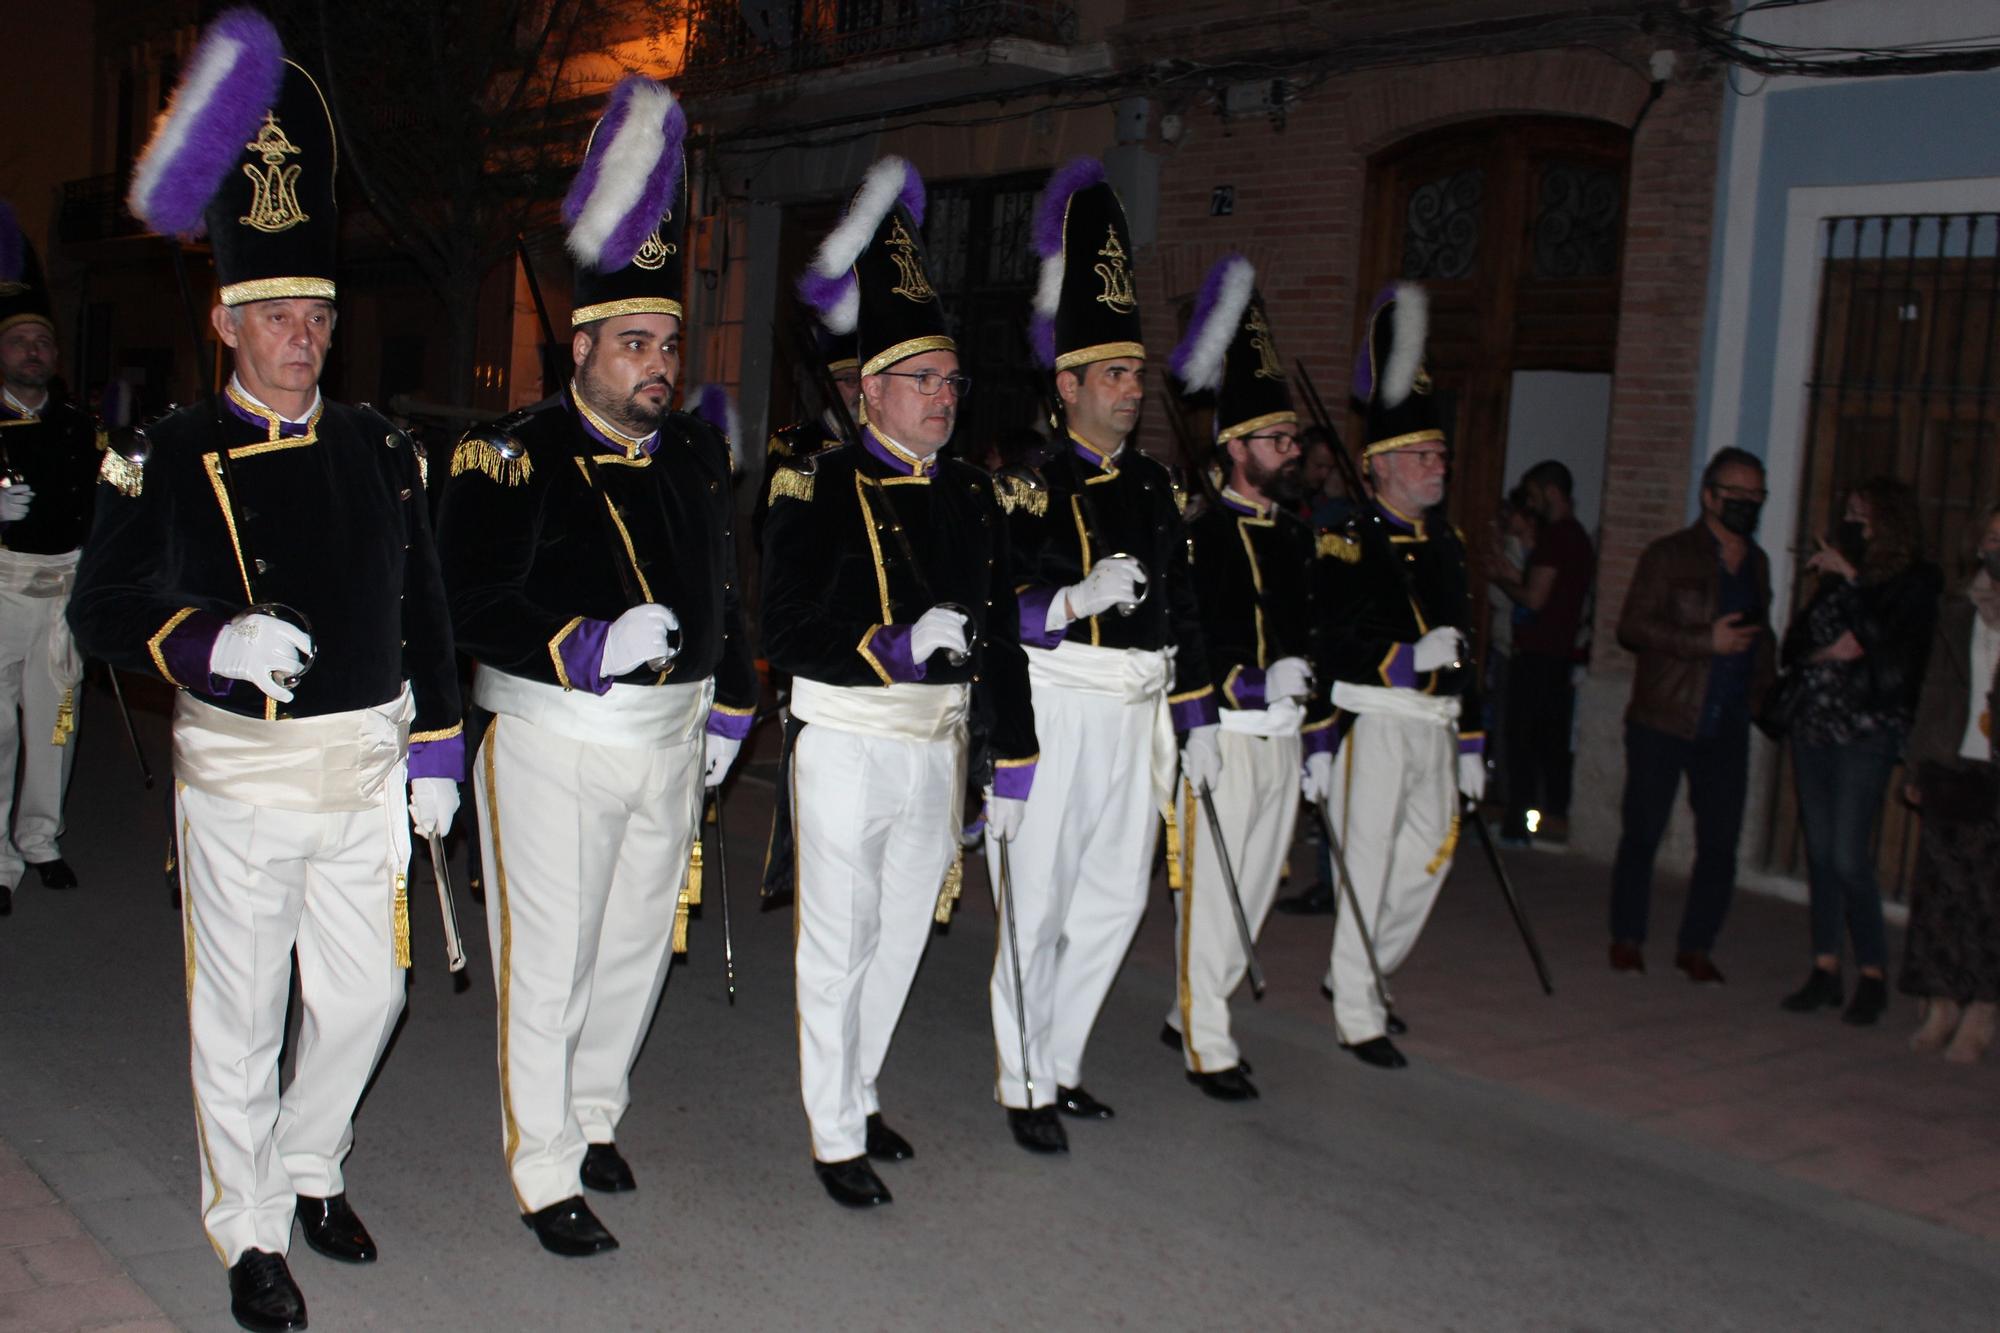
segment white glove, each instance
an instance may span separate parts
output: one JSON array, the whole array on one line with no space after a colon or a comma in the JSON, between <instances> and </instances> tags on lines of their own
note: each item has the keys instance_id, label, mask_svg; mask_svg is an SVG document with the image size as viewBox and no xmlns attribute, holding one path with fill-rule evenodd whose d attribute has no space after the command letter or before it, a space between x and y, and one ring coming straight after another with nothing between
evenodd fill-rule
<instances>
[{"instance_id":1,"label":"white glove","mask_svg":"<svg viewBox=\"0 0 2000 1333\"><path fill-rule=\"evenodd\" d=\"M1220 725L1210 724L1196 727L1189 731L1182 752L1182 774L1198 793L1205 789L1212 790L1222 770L1222 761L1219 743Z\"/></svg>"},{"instance_id":2,"label":"white glove","mask_svg":"<svg viewBox=\"0 0 2000 1333\"><path fill-rule=\"evenodd\" d=\"M34 495L33 487L23 484L17 484L0 489L0 522L15 522L27 517Z\"/></svg>"},{"instance_id":3,"label":"white glove","mask_svg":"<svg viewBox=\"0 0 2000 1333\"><path fill-rule=\"evenodd\" d=\"M705 747L705 766L703 782L704 788L716 788L723 782L741 747L741 740L711 732L706 734Z\"/></svg>"},{"instance_id":4,"label":"white glove","mask_svg":"<svg viewBox=\"0 0 2000 1333\"><path fill-rule=\"evenodd\" d=\"M1464 637L1457 628L1442 626L1430 631L1414 644L1413 665L1418 672L1430 672L1449 667L1462 661Z\"/></svg>"},{"instance_id":5,"label":"white glove","mask_svg":"<svg viewBox=\"0 0 2000 1333\"><path fill-rule=\"evenodd\" d=\"M1119 605L1135 603L1142 598L1145 581L1135 560L1128 557L1111 557L1097 563L1081 582L1063 589L1062 600L1073 614L1072 619L1083 619L1098 615Z\"/></svg>"},{"instance_id":6,"label":"white glove","mask_svg":"<svg viewBox=\"0 0 2000 1333\"><path fill-rule=\"evenodd\" d=\"M669 656L669 636L680 629L678 618L669 607L647 602L625 612L608 628L600 661L600 673L607 677L622 676L645 664Z\"/></svg>"},{"instance_id":7,"label":"white glove","mask_svg":"<svg viewBox=\"0 0 2000 1333\"><path fill-rule=\"evenodd\" d=\"M1483 753L1461 753L1458 757L1458 788L1461 793L1476 803L1483 799L1487 777Z\"/></svg>"},{"instance_id":8,"label":"white glove","mask_svg":"<svg viewBox=\"0 0 2000 1333\"><path fill-rule=\"evenodd\" d=\"M933 653L942 650L963 655L969 650L966 616L961 612L941 606L934 606L925 612L915 623L910 635L910 650L913 661L923 665Z\"/></svg>"},{"instance_id":9,"label":"white glove","mask_svg":"<svg viewBox=\"0 0 2000 1333\"><path fill-rule=\"evenodd\" d=\"M1278 659L1267 668L1265 674L1265 696L1267 704L1286 698L1303 700L1310 696L1312 677L1311 667L1304 658L1291 656Z\"/></svg>"},{"instance_id":10,"label":"white glove","mask_svg":"<svg viewBox=\"0 0 2000 1333\"><path fill-rule=\"evenodd\" d=\"M217 636L211 651L209 670L213 676L245 681L279 703L291 702L293 692L278 680L298 673L314 650L312 638L302 629L276 617L246 612L238 614Z\"/></svg>"},{"instance_id":11,"label":"white glove","mask_svg":"<svg viewBox=\"0 0 2000 1333\"><path fill-rule=\"evenodd\" d=\"M985 789L986 836L1003 841L1011 841L1018 833L1025 815L1026 801L1021 799L996 797L993 787L989 786Z\"/></svg>"},{"instance_id":12,"label":"white glove","mask_svg":"<svg viewBox=\"0 0 2000 1333\"><path fill-rule=\"evenodd\" d=\"M439 777L418 777L410 780L409 810L415 832L421 836L437 835L441 837L449 832L460 803L459 787L455 780Z\"/></svg>"},{"instance_id":13,"label":"white glove","mask_svg":"<svg viewBox=\"0 0 2000 1333\"><path fill-rule=\"evenodd\" d=\"M1326 751L1319 751L1308 756L1305 762L1301 782L1301 794L1307 801L1317 804L1330 801L1332 793L1333 767L1333 753Z\"/></svg>"}]
</instances>

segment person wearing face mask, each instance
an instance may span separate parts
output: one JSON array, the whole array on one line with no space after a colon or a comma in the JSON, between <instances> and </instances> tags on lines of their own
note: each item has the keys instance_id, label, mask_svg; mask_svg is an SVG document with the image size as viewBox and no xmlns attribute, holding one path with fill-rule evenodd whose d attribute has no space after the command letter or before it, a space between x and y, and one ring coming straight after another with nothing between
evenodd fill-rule
<instances>
[{"instance_id":1,"label":"person wearing face mask","mask_svg":"<svg viewBox=\"0 0 2000 1333\"><path fill-rule=\"evenodd\" d=\"M630 1076L699 888L691 867L706 789L721 784L753 719L758 684L737 590L729 440L701 417L670 409L680 368L685 221L684 112L665 85L634 75L616 86L564 205L573 259L572 382L556 396L471 432L455 449L440 513L439 543L459 646L475 661L474 700L494 715L473 763L496 989L502 1138L515 1204L544 1249L579 1258L617 1247L579 1190L620 1194L638 1186L614 1135L630 1103Z\"/></svg>"},{"instance_id":2,"label":"person wearing face mask","mask_svg":"<svg viewBox=\"0 0 2000 1333\"><path fill-rule=\"evenodd\" d=\"M1993 1043L2000 1004L2000 906L1995 906L1995 866L2000 863L2000 756L1995 747L1995 719L2000 716L2000 504L1988 509L1977 531L1976 570L1962 594L1946 597L1905 755L1909 777L1903 795L1923 816L1898 989L1922 1001L1922 1021L1909 1042L1919 1052L1943 1049L1946 1060L1976 1062Z\"/></svg>"},{"instance_id":3,"label":"person wearing face mask","mask_svg":"<svg viewBox=\"0 0 2000 1333\"><path fill-rule=\"evenodd\" d=\"M1842 1004L1842 939L1851 944L1859 979L1843 1020L1858 1026L1875 1023L1887 1005L1886 948L1872 837L1884 793L1909 732L1932 638L1943 576L1920 556L1921 533L1915 495L1910 486L1878 476L1843 497L1841 522L1806 565L1821 576L1810 601L1793 616L1780 656L1787 670L1799 673L1798 701L1788 729L1810 880L1812 968L1804 985L1781 1001L1784 1008L1799 1013Z\"/></svg>"},{"instance_id":4,"label":"person wearing face mask","mask_svg":"<svg viewBox=\"0 0 2000 1333\"><path fill-rule=\"evenodd\" d=\"M1315 536L1293 508L1302 492L1300 430L1251 264L1234 254L1214 266L1170 366L1190 392L1214 392L1216 450L1226 475L1217 497L1186 525L1211 675L1221 702L1222 771L1211 792L1225 846L1218 850L1197 791L1184 784L1179 818L1181 863L1170 868L1176 907L1176 999L1160 1036L1184 1056L1188 1081L1218 1100L1242 1101L1259 1095L1242 1066L1230 1026L1228 1001L1247 969L1230 893L1239 891L1244 918L1254 940L1273 901L1294 830L1302 749L1330 750L1333 738L1331 705L1311 684L1308 579ZM1225 876L1218 852L1226 852L1234 872L1234 890Z\"/></svg>"},{"instance_id":5,"label":"person wearing face mask","mask_svg":"<svg viewBox=\"0 0 2000 1333\"><path fill-rule=\"evenodd\" d=\"M1383 974L1392 974L1413 949L1452 864L1459 838L1462 801L1480 801L1485 785L1483 710L1465 626L1473 623L1465 542L1444 514L1450 454L1434 387L1424 365L1428 301L1420 286L1399 281L1377 295L1351 380L1367 421L1361 457L1371 495L1345 526L1318 534L1311 578L1313 664L1331 705L1355 719L1338 752L1316 746L1305 760L1302 794L1324 808L1344 847L1359 913L1340 903L1326 980L1339 1042L1371 1068L1398 1069L1408 1062L1389 1037L1402 1028L1383 1003L1357 923L1365 925Z\"/></svg>"},{"instance_id":6,"label":"person wearing face mask","mask_svg":"<svg viewBox=\"0 0 2000 1333\"><path fill-rule=\"evenodd\" d=\"M1695 821L1696 853L1674 963L1695 984L1721 984L1724 978L1710 956L1734 893L1737 849L1746 798L1750 721L1775 675L1775 645L1769 622L1769 559L1752 538L1766 494L1763 462L1742 448L1719 450L1704 470L1700 490L1701 516L1692 526L1650 543L1639 560L1619 619L1618 642L1635 655L1634 680L1626 714L1626 778L1621 808L1622 828L1612 873L1610 964L1620 973L1643 974L1653 864L1684 774Z\"/></svg>"}]
</instances>

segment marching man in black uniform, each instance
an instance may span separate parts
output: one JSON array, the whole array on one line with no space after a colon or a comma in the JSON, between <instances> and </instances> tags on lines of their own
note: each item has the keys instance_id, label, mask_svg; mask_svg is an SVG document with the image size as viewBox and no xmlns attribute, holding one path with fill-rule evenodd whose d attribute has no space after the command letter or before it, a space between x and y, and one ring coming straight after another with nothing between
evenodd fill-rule
<instances>
[{"instance_id":1,"label":"marching man in black uniform","mask_svg":"<svg viewBox=\"0 0 2000 1333\"><path fill-rule=\"evenodd\" d=\"M1299 427L1250 261L1233 254L1213 267L1198 298L1191 323L1169 364L1190 391L1215 394L1214 436L1224 476L1218 499L1188 522L1188 536L1208 663L1220 702L1222 769L1211 793L1226 846L1218 850L1195 790L1187 788L1179 821L1182 853L1194 862L1177 896L1177 992L1161 1040L1184 1052L1188 1079L1217 1100L1244 1100L1259 1095L1242 1068L1230 1028L1228 999L1245 975L1246 961L1230 895L1240 891L1243 917L1254 940L1276 894L1295 825L1302 747L1318 751L1332 745L1331 709L1310 682L1308 593L1314 533L1291 509L1300 489ZM1232 886L1218 857L1224 851L1235 874Z\"/></svg>"},{"instance_id":2,"label":"marching man in black uniform","mask_svg":"<svg viewBox=\"0 0 2000 1333\"><path fill-rule=\"evenodd\" d=\"M577 1189L619 1193L636 1187L614 1133L629 1103L629 1074L665 983L677 913L707 786L720 783L752 721L757 684L736 594L728 441L702 420L669 409L680 369L685 114L665 85L633 76L616 88L564 207L576 270L571 385L559 395L473 433L456 449L440 515L440 543L458 641L478 665L473 698L495 716L474 763L496 987L504 1154L523 1219L551 1253L581 1257L617 1247Z\"/></svg>"},{"instance_id":3,"label":"marching man in black uniform","mask_svg":"<svg viewBox=\"0 0 2000 1333\"><path fill-rule=\"evenodd\" d=\"M1032 326L1039 357L1052 370L1068 445L1039 469L1009 469L997 478L1008 517L1013 569L1042 753L1039 777L1011 851L1012 893L1018 912L1021 994L1007 959L997 956L990 990L1000 1099L1017 1142L1032 1152L1066 1152L1068 1139L1055 1108L1081 1118L1108 1119L1113 1110L1079 1086L1089 1033L1144 913L1159 817L1172 798L1177 731L1185 734L1184 769L1190 782L1213 785L1221 768L1216 705L1174 486L1167 469L1129 443L1140 414L1145 356L1129 258L1133 246L1122 207L1096 159L1080 159L1057 171L1037 205L1034 240L1043 261ZM1024 1007L1029 1068L1022 1068L1017 1005ZM989 873L999 881L998 840L988 838Z\"/></svg>"},{"instance_id":4,"label":"marching man in black uniform","mask_svg":"<svg viewBox=\"0 0 2000 1333\"><path fill-rule=\"evenodd\" d=\"M856 1208L891 1200L870 1162L912 1157L911 1144L883 1121L878 1079L931 926L952 896L969 715L976 709L987 722L995 771L986 784L989 831L1001 839L1014 833L1035 775L1036 735L1007 569L1004 520L988 476L968 464L940 458L967 388L917 241L925 204L922 182L908 162L889 156L872 166L840 225L827 237L800 283L801 294L837 332L857 331L863 396L862 439L776 471L765 538L764 637L771 664L793 675L792 711L799 725L791 784L797 855L796 993L802 1091L817 1174L833 1200Z\"/></svg>"},{"instance_id":5,"label":"marching man in black uniform","mask_svg":"<svg viewBox=\"0 0 2000 1333\"><path fill-rule=\"evenodd\" d=\"M1464 544L1442 512L1450 456L1423 360L1427 309L1421 288L1398 282L1377 297L1354 372L1354 394L1365 406L1367 427L1362 456L1372 496L1344 529L1320 535L1314 567L1315 663L1321 679L1332 682L1331 703L1355 718L1340 753L1310 756L1304 786L1306 798L1326 803L1343 846L1359 905L1384 976L1394 972L1413 947L1450 867L1458 836L1460 795L1479 800L1485 776L1476 679L1467 662L1470 609ZM1343 910L1336 926L1329 977L1340 1044L1370 1066L1400 1069L1407 1061L1386 1035L1389 1016L1378 994L1353 914Z\"/></svg>"},{"instance_id":6,"label":"marching man in black uniform","mask_svg":"<svg viewBox=\"0 0 2000 1333\"><path fill-rule=\"evenodd\" d=\"M52 315L38 259L6 203L0 203L0 916L11 911L12 889L31 865L46 888L66 890L78 882L59 851L63 800L73 762L82 664L64 617L82 545L88 535L104 439L89 414L51 392L59 355Z\"/></svg>"},{"instance_id":7,"label":"marching man in black uniform","mask_svg":"<svg viewBox=\"0 0 2000 1333\"><path fill-rule=\"evenodd\" d=\"M177 689L174 732L178 843L204 1229L230 1273L233 1315L248 1329L304 1328L305 1306L285 1263L295 1213L312 1248L342 1262L372 1262L377 1247L345 1199L341 1164L352 1144L351 1116L405 1002L410 826L442 833L455 814L464 759L453 645L424 501L423 464L411 443L375 412L325 400L317 385L334 327L335 139L320 91L303 69L284 61L274 30L255 12L237 9L210 26L134 178L132 210L160 234L187 234L204 215L221 289L210 323L235 360L223 403L181 409L150 427L147 459L106 452L94 529L69 612L80 646L122 669L153 672ZM279 1096L278 1069L295 950L303 1011L292 1079Z\"/></svg>"}]
</instances>

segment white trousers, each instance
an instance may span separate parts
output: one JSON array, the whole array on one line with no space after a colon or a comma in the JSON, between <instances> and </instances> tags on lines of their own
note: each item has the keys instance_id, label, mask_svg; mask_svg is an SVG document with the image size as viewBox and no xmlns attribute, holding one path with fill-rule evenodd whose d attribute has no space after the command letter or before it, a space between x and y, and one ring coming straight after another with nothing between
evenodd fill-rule
<instances>
[{"instance_id":1,"label":"white trousers","mask_svg":"<svg viewBox=\"0 0 2000 1333\"><path fill-rule=\"evenodd\" d=\"M1089 1033L1145 912L1159 819L1152 797L1152 739L1158 701L1150 697L1132 703L1107 694L1036 684L1032 694L1041 752L1021 828L1010 844L1010 867L1035 1107L1053 1104L1058 1086L1077 1087ZM997 1099L1010 1108L1029 1107L1021 1055L1010 937L1003 918L989 988L997 1056ZM998 842L987 839L989 877L997 895L1000 882Z\"/></svg>"},{"instance_id":2,"label":"white trousers","mask_svg":"<svg viewBox=\"0 0 2000 1333\"><path fill-rule=\"evenodd\" d=\"M63 799L77 750L73 733L62 746L51 743L58 711L69 683L59 681L51 671L49 648L51 630L66 611L67 596L33 597L0 588L0 884L18 885L26 862L45 862L59 857ZM80 689L72 697L73 717L80 716ZM17 761L19 765L19 792L15 798Z\"/></svg>"},{"instance_id":3,"label":"white trousers","mask_svg":"<svg viewBox=\"0 0 2000 1333\"><path fill-rule=\"evenodd\" d=\"M810 723L799 734L793 757L793 807L796 853L796 994L801 1086L816 1161L837 1162L864 1155L866 1117L880 1110L877 1081L930 932L937 896L954 854L963 746L958 738L924 741L866 734Z\"/></svg>"},{"instance_id":4,"label":"white trousers","mask_svg":"<svg viewBox=\"0 0 2000 1333\"><path fill-rule=\"evenodd\" d=\"M527 1213L579 1194L579 1169L588 1144L610 1142L629 1101L629 1077L668 973L675 908L700 816L703 743L699 730L644 749L593 743L558 734L514 715L501 715L490 724L474 769L498 1007L498 1058L504 1151L518 1205Z\"/></svg>"},{"instance_id":5,"label":"white trousers","mask_svg":"<svg viewBox=\"0 0 2000 1333\"><path fill-rule=\"evenodd\" d=\"M1455 728L1430 720L1372 714L1359 715L1334 763L1331 812L1343 846L1359 904L1385 977L1393 974L1413 948L1450 868L1458 830L1457 739ZM1386 1012L1376 992L1365 951L1343 893L1332 948L1328 983L1334 992L1334 1018L1339 1039L1350 1046L1385 1034Z\"/></svg>"},{"instance_id":6,"label":"white trousers","mask_svg":"<svg viewBox=\"0 0 2000 1333\"><path fill-rule=\"evenodd\" d=\"M378 807L351 812L307 813L254 806L176 784L192 1079L198 1123L204 1227L221 1260L232 1266L247 1248L288 1253L296 1194L323 1197L344 1192L341 1164L352 1145L352 1115L403 1008L406 977L394 958L395 882L408 866L410 843L403 770L399 764ZM303 1012L292 1079L280 1097L278 1071L295 950Z\"/></svg>"},{"instance_id":7,"label":"white trousers","mask_svg":"<svg viewBox=\"0 0 2000 1333\"><path fill-rule=\"evenodd\" d=\"M1188 1068L1200 1074L1236 1067L1240 1055L1231 1035L1228 1000L1245 976L1247 964L1211 826L1198 798L1182 783L1181 837L1192 842L1194 858L1192 881L1175 896L1177 993L1166 1023L1182 1034ZM1220 737L1223 769L1212 796L1253 940L1258 936L1277 892L1298 815L1301 742L1298 735L1261 737L1224 730Z\"/></svg>"}]
</instances>

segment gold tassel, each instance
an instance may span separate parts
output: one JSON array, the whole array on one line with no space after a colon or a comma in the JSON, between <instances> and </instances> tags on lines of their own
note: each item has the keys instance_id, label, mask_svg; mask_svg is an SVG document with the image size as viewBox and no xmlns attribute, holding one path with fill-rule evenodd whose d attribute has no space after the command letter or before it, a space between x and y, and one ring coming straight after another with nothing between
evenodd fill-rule
<instances>
[{"instance_id":1,"label":"gold tassel","mask_svg":"<svg viewBox=\"0 0 2000 1333\"><path fill-rule=\"evenodd\" d=\"M55 746L65 746L76 729L74 703L74 687L66 688L57 712L51 739L51 744Z\"/></svg>"},{"instance_id":2,"label":"gold tassel","mask_svg":"<svg viewBox=\"0 0 2000 1333\"><path fill-rule=\"evenodd\" d=\"M406 875L398 874L395 878L395 890L392 928L396 966L405 969L411 968L410 922Z\"/></svg>"},{"instance_id":3,"label":"gold tassel","mask_svg":"<svg viewBox=\"0 0 2000 1333\"><path fill-rule=\"evenodd\" d=\"M503 486L517 486L525 484L532 477L532 459L524 452L514 458L508 458L490 441L482 437L472 436L464 439L456 446L450 463L450 475L454 478L468 471L479 471Z\"/></svg>"},{"instance_id":4,"label":"gold tassel","mask_svg":"<svg viewBox=\"0 0 2000 1333\"><path fill-rule=\"evenodd\" d=\"M1350 564L1359 563L1362 554L1360 544L1346 533L1322 532L1316 541L1316 555L1328 556Z\"/></svg>"},{"instance_id":5,"label":"gold tassel","mask_svg":"<svg viewBox=\"0 0 2000 1333\"><path fill-rule=\"evenodd\" d=\"M1163 812L1165 821L1166 865L1169 890L1178 892L1184 888L1184 879L1182 869L1181 839L1175 812L1175 805L1171 797Z\"/></svg>"},{"instance_id":6,"label":"gold tassel","mask_svg":"<svg viewBox=\"0 0 2000 1333\"><path fill-rule=\"evenodd\" d=\"M934 921L939 925L949 925L962 892L964 854L962 846L955 852L952 862L944 876L934 911Z\"/></svg>"},{"instance_id":7,"label":"gold tassel","mask_svg":"<svg viewBox=\"0 0 2000 1333\"><path fill-rule=\"evenodd\" d=\"M1453 857L1460 833L1460 816L1454 812L1447 835L1441 847L1426 867L1426 874L1434 874Z\"/></svg>"},{"instance_id":8,"label":"gold tassel","mask_svg":"<svg viewBox=\"0 0 2000 1333\"><path fill-rule=\"evenodd\" d=\"M697 836L691 847L686 885L680 897L687 907L700 906L702 899L702 876L703 854L702 840Z\"/></svg>"},{"instance_id":9,"label":"gold tassel","mask_svg":"<svg viewBox=\"0 0 2000 1333\"><path fill-rule=\"evenodd\" d=\"M686 955L688 948L689 901L684 889L677 899L671 944L671 950L674 955Z\"/></svg>"}]
</instances>

